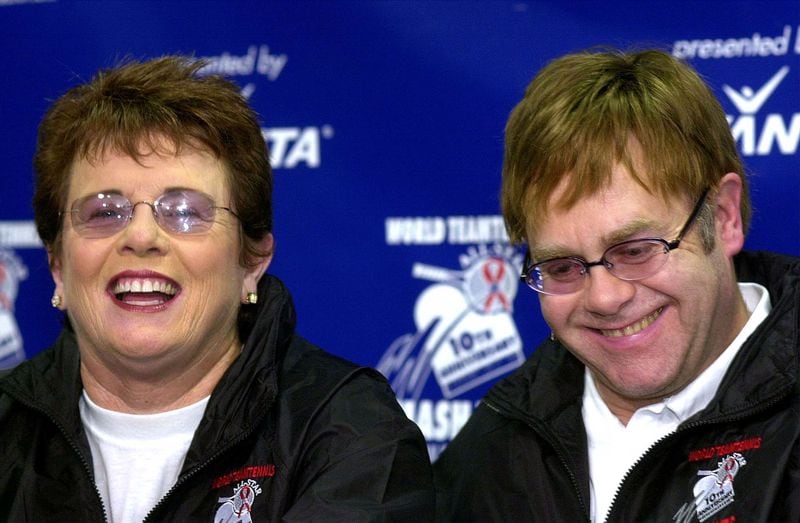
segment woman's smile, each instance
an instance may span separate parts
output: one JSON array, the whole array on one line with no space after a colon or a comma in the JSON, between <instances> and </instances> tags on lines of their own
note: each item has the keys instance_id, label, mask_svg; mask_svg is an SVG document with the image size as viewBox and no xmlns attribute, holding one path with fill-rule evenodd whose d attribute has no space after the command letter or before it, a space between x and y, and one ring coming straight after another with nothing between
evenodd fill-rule
<instances>
[{"instance_id":1,"label":"woman's smile","mask_svg":"<svg viewBox=\"0 0 800 523\"><path fill-rule=\"evenodd\" d=\"M154 273L138 274L127 272L114 278L109 285L110 291L118 302L137 307L158 307L170 301L180 292L181 288L179 284L170 278Z\"/></svg>"}]
</instances>

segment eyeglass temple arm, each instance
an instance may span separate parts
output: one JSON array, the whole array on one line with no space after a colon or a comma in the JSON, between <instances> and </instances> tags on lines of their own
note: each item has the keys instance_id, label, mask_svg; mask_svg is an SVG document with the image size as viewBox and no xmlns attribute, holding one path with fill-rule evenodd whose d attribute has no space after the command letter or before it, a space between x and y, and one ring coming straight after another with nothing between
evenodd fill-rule
<instances>
[{"instance_id":1,"label":"eyeglass temple arm","mask_svg":"<svg viewBox=\"0 0 800 523\"><path fill-rule=\"evenodd\" d=\"M702 193L688 219L676 239L668 243L668 246L670 250L676 249L693 224L700 212L702 208L710 188L706 188Z\"/></svg>"},{"instance_id":2,"label":"eyeglass temple arm","mask_svg":"<svg viewBox=\"0 0 800 523\"><path fill-rule=\"evenodd\" d=\"M531 260L530 253L530 249L526 247L526 252L522 265L520 275L520 280L524 282L526 281L526 268L529 264Z\"/></svg>"}]
</instances>

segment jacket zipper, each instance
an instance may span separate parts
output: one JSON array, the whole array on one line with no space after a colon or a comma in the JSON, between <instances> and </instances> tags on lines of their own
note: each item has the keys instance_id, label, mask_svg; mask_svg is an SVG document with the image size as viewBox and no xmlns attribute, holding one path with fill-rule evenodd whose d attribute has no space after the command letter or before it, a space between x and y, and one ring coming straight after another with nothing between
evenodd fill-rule
<instances>
[{"instance_id":1,"label":"jacket zipper","mask_svg":"<svg viewBox=\"0 0 800 523\"><path fill-rule=\"evenodd\" d=\"M69 445L78 457L87 476L89 482L92 486L103 515L103 521L108 523L108 517L105 506L98 488L94 480L94 476L93 471L82 452L63 426L47 412L37 406L27 402L12 394L20 403L35 411L40 413L54 425L56 426Z\"/></svg>"},{"instance_id":2,"label":"jacket zipper","mask_svg":"<svg viewBox=\"0 0 800 523\"><path fill-rule=\"evenodd\" d=\"M148 513L144 518L142 523L149 521L152 515L165 504L169 497L181 486L213 462L220 456L243 441L254 433L255 429L261 422L266 415L265 411L262 416L257 419L251 426L250 429L242 433L236 438L220 449L202 463L191 470L186 474L180 477L170 489Z\"/></svg>"},{"instance_id":3,"label":"jacket zipper","mask_svg":"<svg viewBox=\"0 0 800 523\"><path fill-rule=\"evenodd\" d=\"M181 477L148 513L143 520L142 523L148 522L153 514L165 504L170 496L181 486L213 462L220 456L252 435L267 415L275 400L277 395L268 402L270 406L266 408L258 418L254 420L249 429L227 444L202 463ZM349 374L346 380L353 374Z\"/></svg>"},{"instance_id":4,"label":"jacket zipper","mask_svg":"<svg viewBox=\"0 0 800 523\"><path fill-rule=\"evenodd\" d=\"M162 506L174 491L224 453L250 436L266 415L265 411L262 416L251 425L250 429L242 433L227 445L220 449L205 461L180 478L172 487L148 513L143 520L143 523L149 521L153 513ZM21 403L29 408L38 412L55 425L78 457L93 489L102 511L104 523L109 523L107 512L99 490L94 480L92 469L77 445L62 425L44 410L13 395Z\"/></svg>"},{"instance_id":5,"label":"jacket zipper","mask_svg":"<svg viewBox=\"0 0 800 523\"><path fill-rule=\"evenodd\" d=\"M759 404L755 404L757 408L753 408L749 406L738 414L716 419L698 420L679 427L677 430L661 438L652 444L645 452L628 470L617 488L605 521L607 523L613 520L612 516L616 515L617 509L617 502L621 495L628 479L633 472L653 457L655 448L668 440L699 427L708 426L718 424L730 423L742 420L769 409L778 403L786 397L788 390L779 392L770 400Z\"/></svg>"},{"instance_id":6,"label":"jacket zipper","mask_svg":"<svg viewBox=\"0 0 800 523\"><path fill-rule=\"evenodd\" d=\"M527 416L506 410L501 409L492 403L484 399L481 403L502 416L507 416L524 423L547 442L555 452L568 475L580 506L585 516L585 521L590 521L589 512L585 501L582 496L579 483L566 458L566 454L560 444L555 441L546 430L530 420Z\"/></svg>"}]
</instances>

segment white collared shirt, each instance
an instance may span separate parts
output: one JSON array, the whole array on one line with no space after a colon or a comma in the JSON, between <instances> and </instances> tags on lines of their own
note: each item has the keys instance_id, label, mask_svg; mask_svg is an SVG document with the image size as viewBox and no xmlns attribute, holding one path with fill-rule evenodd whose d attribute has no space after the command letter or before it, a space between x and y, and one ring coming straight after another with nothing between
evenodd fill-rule
<instances>
[{"instance_id":1,"label":"white collared shirt","mask_svg":"<svg viewBox=\"0 0 800 523\"><path fill-rule=\"evenodd\" d=\"M678 425L707 406L715 394L730 364L745 341L768 315L771 309L769 294L765 287L754 283L739 283L739 288L751 316L738 335L719 357L691 383L676 394L657 403L643 407L634 412L627 425L623 424L609 409L600 396L588 368L585 373L582 415L587 432L591 498L591 518L593 522L604 521L613 502L617 489L627 472L656 441L675 431Z\"/></svg>"}]
</instances>

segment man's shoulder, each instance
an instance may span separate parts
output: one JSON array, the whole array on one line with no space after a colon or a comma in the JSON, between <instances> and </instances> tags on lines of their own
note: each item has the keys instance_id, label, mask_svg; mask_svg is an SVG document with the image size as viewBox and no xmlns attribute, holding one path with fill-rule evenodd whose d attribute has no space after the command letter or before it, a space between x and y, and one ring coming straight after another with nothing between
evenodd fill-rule
<instances>
[{"instance_id":1,"label":"man's shoulder","mask_svg":"<svg viewBox=\"0 0 800 523\"><path fill-rule=\"evenodd\" d=\"M734 257L734 261L737 277L740 282L752 282L761 284L771 290L786 278L792 278L796 281L800 276L800 257L781 254L768 251L742 251Z\"/></svg>"},{"instance_id":2,"label":"man's shoulder","mask_svg":"<svg viewBox=\"0 0 800 523\"><path fill-rule=\"evenodd\" d=\"M539 405L582 393L583 383L584 365L556 340L546 340L535 349L531 355L520 368L494 385L487 395L488 399L498 400L502 398L518 405L524 410L529 411L533 409L531 403Z\"/></svg>"}]
</instances>

